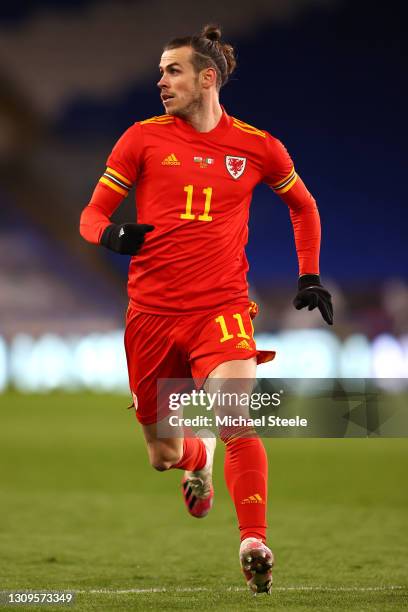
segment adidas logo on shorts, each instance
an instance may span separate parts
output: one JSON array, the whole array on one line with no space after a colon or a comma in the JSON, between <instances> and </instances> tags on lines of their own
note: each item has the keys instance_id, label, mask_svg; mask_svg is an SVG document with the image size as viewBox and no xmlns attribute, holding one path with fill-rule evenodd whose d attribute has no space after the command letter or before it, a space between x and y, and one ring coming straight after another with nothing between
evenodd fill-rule
<instances>
[{"instance_id":1,"label":"adidas logo on shorts","mask_svg":"<svg viewBox=\"0 0 408 612\"><path fill-rule=\"evenodd\" d=\"M252 350L251 346L249 344L246 340L243 340L237 344L235 348L239 349L243 349Z\"/></svg>"}]
</instances>

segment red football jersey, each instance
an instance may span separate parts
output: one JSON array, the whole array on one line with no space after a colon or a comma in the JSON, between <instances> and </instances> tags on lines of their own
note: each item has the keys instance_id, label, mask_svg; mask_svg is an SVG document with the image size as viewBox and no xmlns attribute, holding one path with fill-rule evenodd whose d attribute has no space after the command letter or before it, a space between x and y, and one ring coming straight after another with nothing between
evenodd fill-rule
<instances>
[{"instance_id":1,"label":"red football jersey","mask_svg":"<svg viewBox=\"0 0 408 612\"><path fill-rule=\"evenodd\" d=\"M300 264L300 273L318 273L318 258L320 239L320 224L315 202L295 172L293 163L282 143L269 134L230 116L224 111L221 120L213 130L202 134L180 118L164 115L137 122L126 131L114 147L107 161L107 168L81 218L81 233L89 241L98 242L109 221L109 217L132 186L136 184L137 219L139 223L152 224L156 228L146 235L146 240L139 254L131 259L128 286L129 296L134 306L144 312L169 314L207 310L233 302L248 302L248 286L246 278L248 267L245 251L248 235L248 216L253 190L260 181L269 184L290 206Z\"/></svg>"}]
</instances>

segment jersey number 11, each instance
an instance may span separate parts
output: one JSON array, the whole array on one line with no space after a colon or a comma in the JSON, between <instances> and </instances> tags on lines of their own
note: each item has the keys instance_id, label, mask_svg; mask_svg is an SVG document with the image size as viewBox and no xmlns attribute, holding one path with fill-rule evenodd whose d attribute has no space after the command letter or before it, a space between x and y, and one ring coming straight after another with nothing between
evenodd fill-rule
<instances>
[{"instance_id":1,"label":"jersey number 11","mask_svg":"<svg viewBox=\"0 0 408 612\"><path fill-rule=\"evenodd\" d=\"M196 217L196 215L192 213L193 193L194 189L194 185L188 185L184 187L184 190L187 194L186 203L186 211L180 215L180 219L194 220ZM212 189L211 187L207 187L202 191L205 196L204 211L202 215L198 215L198 221L212 221L212 216L209 215L210 207L211 207Z\"/></svg>"}]
</instances>

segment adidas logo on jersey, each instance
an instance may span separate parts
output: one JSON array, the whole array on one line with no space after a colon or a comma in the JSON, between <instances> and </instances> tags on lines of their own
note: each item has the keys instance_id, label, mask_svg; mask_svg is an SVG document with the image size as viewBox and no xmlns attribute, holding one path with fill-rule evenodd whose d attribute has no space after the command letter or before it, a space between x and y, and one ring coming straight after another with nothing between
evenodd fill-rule
<instances>
[{"instance_id":1,"label":"adidas logo on jersey","mask_svg":"<svg viewBox=\"0 0 408 612\"><path fill-rule=\"evenodd\" d=\"M255 494L241 500L241 504L253 504L257 503L261 504L265 504L265 503L260 494L258 493Z\"/></svg>"},{"instance_id":2,"label":"adidas logo on jersey","mask_svg":"<svg viewBox=\"0 0 408 612\"><path fill-rule=\"evenodd\" d=\"M173 166L177 166L181 165L181 163L177 158L174 153L173 153L165 157L161 163L163 165Z\"/></svg>"},{"instance_id":3,"label":"adidas logo on jersey","mask_svg":"<svg viewBox=\"0 0 408 612\"><path fill-rule=\"evenodd\" d=\"M243 340L237 344L235 348L239 349L243 349L252 350L251 346L249 344L246 340Z\"/></svg>"}]
</instances>

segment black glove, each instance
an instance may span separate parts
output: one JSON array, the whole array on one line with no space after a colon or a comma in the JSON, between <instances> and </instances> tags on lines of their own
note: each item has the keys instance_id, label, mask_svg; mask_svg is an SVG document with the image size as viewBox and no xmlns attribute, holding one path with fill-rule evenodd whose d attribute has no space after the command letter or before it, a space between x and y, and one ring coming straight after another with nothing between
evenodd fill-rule
<instances>
[{"instance_id":1,"label":"black glove","mask_svg":"<svg viewBox=\"0 0 408 612\"><path fill-rule=\"evenodd\" d=\"M121 254L132 255L136 255L140 250L145 240L145 234L153 230L154 225L131 223L125 223L119 225L111 224L105 229L100 240L100 244L112 250Z\"/></svg>"},{"instance_id":2,"label":"black glove","mask_svg":"<svg viewBox=\"0 0 408 612\"><path fill-rule=\"evenodd\" d=\"M307 306L309 311L310 311L317 307L319 310L323 318L329 325L333 325L333 307L331 299L331 294L321 285L319 275L307 274L300 277L298 281L298 288L299 290L293 302L295 308L299 310Z\"/></svg>"}]
</instances>

